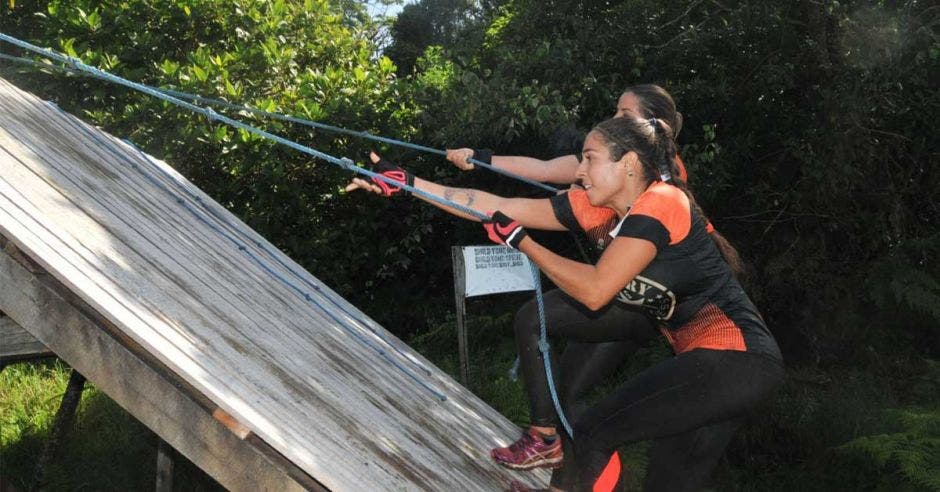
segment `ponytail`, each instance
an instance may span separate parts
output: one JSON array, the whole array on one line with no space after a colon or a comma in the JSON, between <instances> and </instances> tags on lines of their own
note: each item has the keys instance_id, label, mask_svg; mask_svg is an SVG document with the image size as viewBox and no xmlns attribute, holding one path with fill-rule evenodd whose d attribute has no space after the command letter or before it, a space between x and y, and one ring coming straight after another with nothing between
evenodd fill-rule
<instances>
[{"instance_id":1,"label":"ponytail","mask_svg":"<svg viewBox=\"0 0 940 492\"><path fill-rule=\"evenodd\" d=\"M668 123L655 117L647 119L615 118L604 121L596 126L595 130L601 133L607 142L611 157L616 161L629 150L636 152L647 176L649 181L663 181L682 190L689 199L690 208L705 221L707 216L697 202L685 182L681 180L677 162L677 147L672 129ZM711 231L710 236L736 278L744 280L746 273L746 268L738 252L729 241L716 231Z\"/></svg>"},{"instance_id":2,"label":"ponytail","mask_svg":"<svg viewBox=\"0 0 940 492\"><path fill-rule=\"evenodd\" d=\"M736 248L722 235L718 231L713 229L709 234L724 259L729 266L733 274L737 279L742 281L746 279L746 267ZM678 180L674 180L670 183L682 190L689 199L690 205L703 220L707 220L707 216L698 204L685 182Z\"/></svg>"},{"instance_id":3,"label":"ponytail","mask_svg":"<svg viewBox=\"0 0 940 492\"><path fill-rule=\"evenodd\" d=\"M709 235L717 246L723 257L728 264L733 274L739 281L743 281L747 280L747 271L746 266L735 247L721 234L716 230L713 229Z\"/></svg>"}]
</instances>

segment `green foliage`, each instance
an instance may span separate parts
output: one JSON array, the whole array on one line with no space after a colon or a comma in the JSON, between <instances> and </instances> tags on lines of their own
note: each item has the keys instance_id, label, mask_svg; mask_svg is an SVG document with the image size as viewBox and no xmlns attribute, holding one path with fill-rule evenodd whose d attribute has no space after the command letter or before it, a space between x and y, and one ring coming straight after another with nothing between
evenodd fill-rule
<instances>
[{"instance_id":1,"label":"green foliage","mask_svg":"<svg viewBox=\"0 0 940 492\"><path fill-rule=\"evenodd\" d=\"M855 463L858 469L867 471L863 475L853 477L855 483L876 490L940 490L940 413L933 409L908 408L901 410L893 410L885 412L885 418L891 421L901 429L897 432L860 437L836 448L836 459Z\"/></svg>"},{"instance_id":2,"label":"green foliage","mask_svg":"<svg viewBox=\"0 0 940 492\"><path fill-rule=\"evenodd\" d=\"M24 365L11 365L0 373L0 401L4 402L0 410L0 447L5 449L11 444L21 440L27 434L36 433L38 429L48 429L53 422L57 406L56 397L64 393L68 379L68 373L60 364L48 365Z\"/></svg>"},{"instance_id":3,"label":"green foliage","mask_svg":"<svg viewBox=\"0 0 940 492\"><path fill-rule=\"evenodd\" d=\"M935 272L928 269L933 258L940 257L940 235L936 234L927 238L911 240L907 243L897 244L890 254L873 263L867 282L869 296L878 308L887 311L907 310L925 315L931 320L940 320L940 280Z\"/></svg>"},{"instance_id":4,"label":"green foliage","mask_svg":"<svg viewBox=\"0 0 940 492\"><path fill-rule=\"evenodd\" d=\"M427 48L433 46L445 46L454 47L467 44L467 37L479 36L482 11L475 0L422 0L405 5L391 26L392 44L385 50L385 54L391 58L399 68L399 73L405 75L412 73L417 62Z\"/></svg>"}]
</instances>

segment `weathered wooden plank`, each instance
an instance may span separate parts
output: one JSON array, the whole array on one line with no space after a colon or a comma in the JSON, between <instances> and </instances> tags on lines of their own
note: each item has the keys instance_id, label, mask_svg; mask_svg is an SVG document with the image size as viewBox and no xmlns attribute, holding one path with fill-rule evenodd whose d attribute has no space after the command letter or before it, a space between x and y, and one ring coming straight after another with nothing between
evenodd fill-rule
<instances>
[{"instance_id":1,"label":"weathered wooden plank","mask_svg":"<svg viewBox=\"0 0 940 492\"><path fill-rule=\"evenodd\" d=\"M49 275L31 271L10 253L6 237L0 236L0 284L15 287L0 290L0 308L27 326L63 359L164 440L230 490L299 490L316 488L317 483L309 478L299 484L283 466L275 466L258 444L245 442L214 419L203 405L212 403L204 399L200 405L186 393L185 385L177 386L164 370L151 366L107 333L116 330L89 306L74 296L60 283Z\"/></svg>"},{"instance_id":2,"label":"weathered wooden plank","mask_svg":"<svg viewBox=\"0 0 940 492\"><path fill-rule=\"evenodd\" d=\"M16 361L45 357L55 356L49 349L34 337L8 317L0 314L0 364L5 364Z\"/></svg>"},{"instance_id":3,"label":"weathered wooden plank","mask_svg":"<svg viewBox=\"0 0 940 492\"><path fill-rule=\"evenodd\" d=\"M464 260L462 248L458 246L454 246L451 250L452 254L452 263L454 271L454 286L456 310L458 349L458 355L460 368L461 382L466 385L469 380L469 352L467 338L466 319L466 284L464 268Z\"/></svg>"},{"instance_id":4,"label":"weathered wooden plank","mask_svg":"<svg viewBox=\"0 0 940 492\"><path fill-rule=\"evenodd\" d=\"M517 436L514 426L313 277L163 163L153 159L0 81L0 230L119 331L118 340L140 348L251 432L246 440L266 442L287 460L335 490L448 488L460 483L462 489L501 489L514 475L491 464L485 451ZM414 373L448 398L443 403L385 358Z\"/></svg>"}]
</instances>

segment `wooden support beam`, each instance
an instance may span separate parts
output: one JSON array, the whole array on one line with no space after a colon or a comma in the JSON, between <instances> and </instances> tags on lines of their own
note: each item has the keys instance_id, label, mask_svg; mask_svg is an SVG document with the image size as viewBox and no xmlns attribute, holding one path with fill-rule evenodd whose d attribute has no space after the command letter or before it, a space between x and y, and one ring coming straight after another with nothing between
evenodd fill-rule
<instances>
[{"instance_id":1,"label":"wooden support beam","mask_svg":"<svg viewBox=\"0 0 940 492\"><path fill-rule=\"evenodd\" d=\"M10 318L0 313L0 368L13 362L54 356L54 353Z\"/></svg>"},{"instance_id":2,"label":"wooden support beam","mask_svg":"<svg viewBox=\"0 0 940 492\"><path fill-rule=\"evenodd\" d=\"M466 286L463 251L461 246L454 246L452 249L452 262L454 270L454 285L457 326L458 350L461 382L466 386L469 382L469 356L467 339L466 318Z\"/></svg>"},{"instance_id":3,"label":"wooden support beam","mask_svg":"<svg viewBox=\"0 0 940 492\"><path fill-rule=\"evenodd\" d=\"M284 458L259 438L242 439L213 417L216 406L192 389L125 337L109 322L17 249L6 237L0 234L0 286L0 309L173 447L229 490L239 491L276 490L326 490L321 484Z\"/></svg>"},{"instance_id":4,"label":"wooden support beam","mask_svg":"<svg viewBox=\"0 0 940 492\"><path fill-rule=\"evenodd\" d=\"M45 488L46 473L48 465L56 456L59 450L61 442L66 439L73 425L76 411L80 402L86 380L83 375L73 369L71 372L67 387L56 415L51 434L36 464L36 482L39 489Z\"/></svg>"},{"instance_id":5,"label":"wooden support beam","mask_svg":"<svg viewBox=\"0 0 940 492\"><path fill-rule=\"evenodd\" d=\"M155 492L172 492L173 488L173 474L174 464L172 456L173 450L166 442L161 439L158 445L157 454L156 479Z\"/></svg>"}]
</instances>

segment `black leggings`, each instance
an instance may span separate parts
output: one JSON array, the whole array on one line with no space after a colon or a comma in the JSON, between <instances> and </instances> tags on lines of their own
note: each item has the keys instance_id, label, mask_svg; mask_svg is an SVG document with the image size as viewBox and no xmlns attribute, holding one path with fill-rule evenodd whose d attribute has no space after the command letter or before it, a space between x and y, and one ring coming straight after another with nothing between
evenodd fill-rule
<instances>
[{"instance_id":1,"label":"black leggings","mask_svg":"<svg viewBox=\"0 0 940 492\"><path fill-rule=\"evenodd\" d=\"M556 289L544 293L546 325L550 337L567 339L567 343L560 359L552 352L550 357L560 399L568 420L572 423L586 406L584 400L587 393L618 368L638 346L656 337L658 332L647 316L614 304L596 312L591 311L562 291ZM518 312L514 321L514 329L521 369L528 395L530 405L531 425L553 427L558 426L558 418L549 391L541 353L538 347L540 333L539 318L535 300L529 300Z\"/></svg>"},{"instance_id":2,"label":"black leggings","mask_svg":"<svg viewBox=\"0 0 940 492\"><path fill-rule=\"evenodd\" d=\"M655 491L696 490L704 483L740 424L742 414L771 391L782 380L783 370L780 362L761 356L743 352L696 350L667 360L640 373L592 408L586 409L585 398L588 392L618 368L638 346L656 337L658 333L648 317L615 304L593 313L559 289L545 293L547 327L550 335L569 340L560 360L552 353L553 370L564 411L575 427L575 444L561 431L565 452L565 466L553 473L551 485L563 490L575 490L580 476L582 488L588 490L601 474L617 446L653 438L645 489ZM534 299L520 309L515 320L515 336L528 396L533 426L557 426L558 419L549 393L541 355L538 349L539 321ZM620 416L638 419L625 424Z\"/></svg>"},{"instance_id":3,"label":"black leggings","mask_svg":"<svg viewBox=\"0 0 940 492\"><path fill-rule=\"evenodd\" d=\"M759 354L726 350L696 349L676 356L647 369L623 384L611 394L581 414L574 425L573 456L565 455L565 469L578 471L579 490L590 490L601 482L609 486L593 490L611 490L619 480L619 463L611 463L611 456L619 446L643 440L654 440L649 466L645 490L692 491L700 487L720 457L744 414L766 399L783 380L784 370L780 360Z\"/></svg>"}]
</instances>

